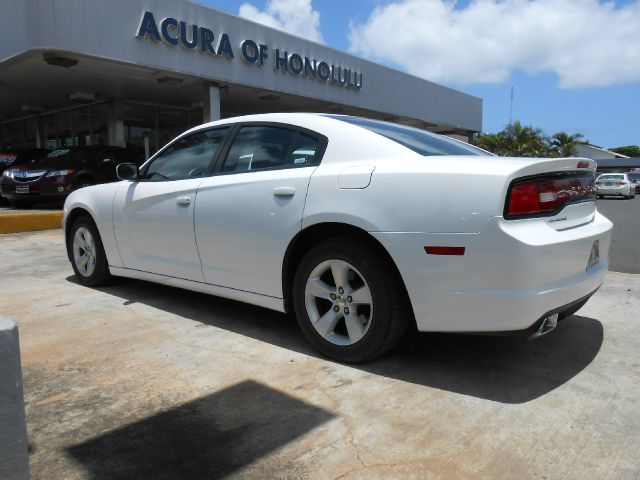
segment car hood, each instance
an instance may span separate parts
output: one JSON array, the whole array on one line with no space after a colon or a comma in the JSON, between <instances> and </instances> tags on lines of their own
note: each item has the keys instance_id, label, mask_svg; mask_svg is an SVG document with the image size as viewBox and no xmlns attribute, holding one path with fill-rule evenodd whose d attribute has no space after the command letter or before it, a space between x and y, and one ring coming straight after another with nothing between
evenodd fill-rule
<instances>
[{"instance_id":1,"label":"car hood","mask_svg":"<svg viewBox=\"0 0 640 480\"><path fill-rule=\"evenodd\" d=\"M56 170L76 168L80 162L67 159L53 158L51 159L41 159L41 160L11 165L11 169L28 170Z\"/></svg>"}]
</instances>

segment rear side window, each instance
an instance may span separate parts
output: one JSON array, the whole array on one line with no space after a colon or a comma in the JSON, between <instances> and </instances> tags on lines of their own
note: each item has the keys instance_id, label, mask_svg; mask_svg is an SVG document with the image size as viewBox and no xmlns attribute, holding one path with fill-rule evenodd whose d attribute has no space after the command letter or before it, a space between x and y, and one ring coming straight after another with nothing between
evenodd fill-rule
<instances>
[{"instance_id":1,"label":"rear side window","mask_svg":"<svg viewBox=\"0 0 640 480\"><path fill-rule=\"evenodd\" d=\"M158 156L152 162L143 174L143 179L155 181L175 180L202 177L206 174L213 159L224 140L229 128L223 128L198 132L183 138L173 143Z\"/></svg>"},{"instance_id":2,"label":"rear side window","mask_svg":"<svg viewBox=\"0 0 640 480\"><path fill-rule=\"evenodd\" d=\"M233 142L222 167L222 172L245 172L272 168L283 167L287 161L292 143L296 135L295 131L283 128L267 126L246 126L241 128Z\"/></svg>"},{"instance_id":3,"label":"rear side window","mask_svg":"<svg viewBox=\"0 0 640 480\"><path fill-rule=\"evenodd\" d=\"M364 128L391 140L423 156L450 155L464 155L487 156L491 155L486 152L473 146L436 134L419 129L389 122L380 121L357 117L334 115L326 115L329 117Z\"/></svg>"},{"instance_id":4,"label":"rear side window","mask_svg":"<svg viewBox=\"0 0 640 480\"><path fill-rule=\"evenodd\" d=\"M287 163L291 165L298 166L310 165L317 161L319 143L318 145L318 140L311 136L303 133L299 133L296 138L292 151Z\"/></svg>"}]
</instances>

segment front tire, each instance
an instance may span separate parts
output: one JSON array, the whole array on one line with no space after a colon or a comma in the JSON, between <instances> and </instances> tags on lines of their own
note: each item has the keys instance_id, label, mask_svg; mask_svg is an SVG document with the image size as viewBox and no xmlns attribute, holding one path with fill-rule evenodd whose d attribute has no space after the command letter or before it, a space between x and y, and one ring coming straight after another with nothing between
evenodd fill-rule
<instances>
[{"instance_id":1,"label":"front tire","mask_svg":"<svg viewBox=\"0 0 640 480\"><path fill-rule=\"evenodd\" d=\"M94 223L90 217L86 216L80 216L73 224L69 233L67 244L68 253L76 277L79 283L85 286L94 287L105 285L109 283L112 278L109 271L107 259L99 233Z\"/></svg>"},{"instance_id":2,"label":"front tire","mask_svg":"<svg viewBox=\"0 0 640 480\"><path fill-rule=\"evenodd\" d=\"M380 356L396 345L401 338L412 315L412 310L398 274L391 267L378 251L368 245L345 238L336 238L324 242L310 250L302 260L296 273L293 289L294 308L298 322L306 338L323 355L342 362L365 362Z\"/></svg>"}]
</instances>

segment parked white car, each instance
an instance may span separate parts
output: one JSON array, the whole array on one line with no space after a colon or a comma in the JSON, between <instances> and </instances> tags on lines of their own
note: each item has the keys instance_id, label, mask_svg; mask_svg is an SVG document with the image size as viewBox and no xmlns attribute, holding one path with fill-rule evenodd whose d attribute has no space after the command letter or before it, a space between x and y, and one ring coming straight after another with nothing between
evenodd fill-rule
<instances>
[{"instance_id":1,"label":"parked white car","mask_svg":"<svg viewBox=\"0 0 640 480\"><path fill-rule=\"evenodd\" d=\"M92 186L71 193L64 206L64 223L69 258L81 285L100 286L114 276L131 277L217 295L295 314L307 339L322 353L339 361L368 361L395 346L410 323L427 332L478 332L536 336L552 330L561 319L579 309L602 283L607 269L612 224L596 210L594 184L595 161L583 159L499 158L466 144L414 128L356 117L314 114L269 114L227 119L206 124L185 132L147 161L139 170L134 164L118 165L119 183Z\"/></svg>"},{"instance_id":2,"label":"parked white car","mask_svg":"<svg viewBox=\"0 0 640 480\"><path fill-rule=\"evenodd\" d=\"M622 196L628 199L631 199L635 197L636 187L629 177L629 175L625 173L613 173L609 174L602 174L597 177L596 182L596 189L598 198L602 198L605 196Z\"/></svg>"}]
</instances>

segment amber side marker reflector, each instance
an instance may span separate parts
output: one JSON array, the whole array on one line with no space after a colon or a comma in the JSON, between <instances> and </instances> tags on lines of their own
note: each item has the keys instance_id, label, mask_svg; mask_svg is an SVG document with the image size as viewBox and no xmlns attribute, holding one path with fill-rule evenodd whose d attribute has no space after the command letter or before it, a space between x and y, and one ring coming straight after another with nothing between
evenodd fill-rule
<instances>
[{"instance_id":1,"label":"amber side marker reflector","mask_svg":"<svg viewBox=\"0 0 640 480\"><path fill-rule=\"evenodd\" d=\"M436 246L425 246L424 248L426 253L432 255L464 255L465 251L465 247L458 247Z\"/></svg>"},{"instance_id":2,"label":"amber side marker reflector","mask_svg":"<svg viewBox=\"0 0 640 480\"><path fill-rule=\"evenodd\" d=\"M577 168L588 168L589 166L589 162L585 161L581 161L577 163Z\"/></svg>"}]
</instances>

